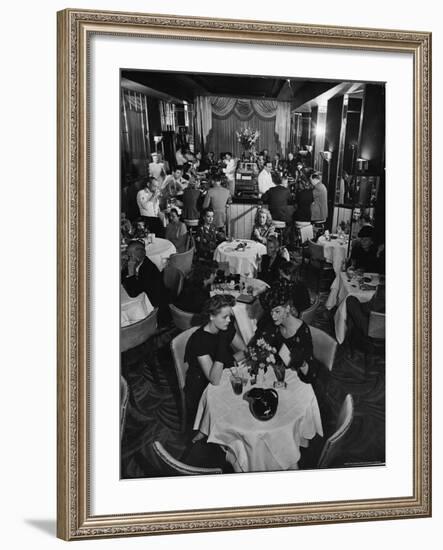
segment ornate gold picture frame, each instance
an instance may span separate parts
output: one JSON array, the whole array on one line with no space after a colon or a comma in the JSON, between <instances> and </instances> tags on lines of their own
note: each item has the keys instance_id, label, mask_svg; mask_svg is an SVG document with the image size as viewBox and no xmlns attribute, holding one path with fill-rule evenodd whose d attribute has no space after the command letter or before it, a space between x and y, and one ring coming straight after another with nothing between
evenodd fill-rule
<instances>
[{"instance_id":1,"label":"ornate gold picture frame","mask_svg":"<svg viewBox=\"0 0 443 550\"><path fill-rule=\"evenodd\" d=\"M320 26L254 21L216 20L206 18L108 12L69 9L58 13L58 432L58 536L66 540L136 535L162 534L405 518L428 517L431 512L431 203L431 33L420 32ZM215 42L336 49L359 50L410 54L413 58L413 261L413 335L413 370L412 483L412 494L402 497L298 503L286 502L277 505L259 501L255 506L212 508L177 511L164 511L95 515L91 511L90 461L89 446L91 435L90 408L90 330L92 321L90 311L89 250L91 206L90 197L91 170L89 164L90 133L89 78L89 51L91 38L95 35L200 41L202 45Z\"/></svg>"}]
</instances>

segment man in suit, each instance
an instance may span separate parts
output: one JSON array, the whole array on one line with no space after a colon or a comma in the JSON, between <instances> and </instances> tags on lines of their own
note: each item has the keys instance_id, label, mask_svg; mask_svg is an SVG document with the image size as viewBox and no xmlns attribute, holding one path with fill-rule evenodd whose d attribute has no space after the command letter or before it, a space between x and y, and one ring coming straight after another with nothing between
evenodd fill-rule
<instances>
[{"instance_id":1,"label":"man in suit","mask_svg":"<svg viewBox=\"0 0 443 550\"><path fill-rule=\"evenodd\" d=\"M277 181L277 185L268 189L262 197L264 203L269 205L269 209L273 220L288 222L290 221L289 211L288 207L292 201L292 197L288 188L284 185L284 181L288 181L279 178Z\"/></svg>"},{"instance_id":2,"label":"man in suit","mask_svg":"<svg viewBox=\"0 0 443 550\"><path fill-rule=\"evenodd\" d=\"M284 168L284 163L282 162L280 154L276 153L274 157L274 159L272 163L272 170L277 173L279 174L283 172Z\"/></svg>"},{"instance_id":3,"label":"man in suit","mask_svg":"<svg viewBox=\"0 0 443 550\"><path fill-rule=\"evenodd\" d=\"M165 295L162 276L155 264L146 256L145 245L140 241L133 241L129 243L127 250L127 260L123 267L121 274L121 283L130 297L136 297L144 291L154 306L158 306L162 305L162 295Z\"/></svg>"}]
</instances>

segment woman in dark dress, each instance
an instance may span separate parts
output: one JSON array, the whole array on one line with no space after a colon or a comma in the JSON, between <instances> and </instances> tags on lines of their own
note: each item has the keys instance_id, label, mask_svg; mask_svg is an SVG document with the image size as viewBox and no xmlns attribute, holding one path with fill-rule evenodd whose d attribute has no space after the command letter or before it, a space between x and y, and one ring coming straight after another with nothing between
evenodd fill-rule
<instances>
[{"instance_id":1,"label":"woman in dark dress","mask_svg":"<svg viewBox=\"0 0 443 550\"><path fill-rule=\"evenodd\" d=\"M313 346L311 334L308 325L298 318L298 312L292 302L292 293L289 291L285 293L274 291L268 301L272 323L265 326L259 326L252 340L252 344L256 339L263 338L280 352L285 345L289 353L286 363L287 368L297 371L299 377L303 382L312 383L317 377L319 366L313 355Z\"/></svg>"},{"instance_id":2,"label":"woman in dark dress","mask_svg":"<svg viewBox=\"0 0 443 550\"><path fill-rule=\"evenodd\" d=\"M191 432L200 399L206 387L209 383L216 385L220 383L223 369L233 365L233 355L230 345L235 335L235 327L231 319L232 308L235 303L234 297L227 295L215 295L205 305L206 322L199 327L189 338L185 352L185 361L189 366L186 376L185 389L184 387L188 427Z\"/></svg>"},{"instance_id":3,"label":"woman in dark dress","mask_svg":"<svg viewBox=\"0 0 443 550\"><path fill-rule=\"evenodd\" d=\"M267 240L266 244L267 248L267 253L261 257L257 278L262 280L271 286L279 277L279 270L281 266L288 258L284 258L284 250L280 249L279 241L277 236L271 235Z\"/></svg>"}]
</instances>

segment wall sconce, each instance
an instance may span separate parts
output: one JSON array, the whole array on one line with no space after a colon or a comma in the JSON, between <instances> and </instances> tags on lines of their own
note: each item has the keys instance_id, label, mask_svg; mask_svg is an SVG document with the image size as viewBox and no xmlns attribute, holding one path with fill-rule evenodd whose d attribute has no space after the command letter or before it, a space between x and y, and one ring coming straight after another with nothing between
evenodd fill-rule
<instances>
[{"instance_id":1,"label":"wall sconce","mask_svg":"<svg viewBox=\"0 0 443 550\"><path fill-rule=\"evenodd\" d=\"M153 137L155 145L156 151L158 151L158 144L163 140L163 136L158 136L158 135Z\"/></svg>"},{"instance_id":2,"label":"wall sconce","mask_svg":"<svg viewBox=\"0 0 443 550\"><path fill-rule=\"evenodd\" d=\"M361 158L357 158L356 161L357 166L357 170L360 172L364 172L368 170L368 165L369 161L366 159Z\"/></svg>"},{"instance_id":3,"label":"wall sconce","mask_svg":"<svg viewBox=\"0 0 443 550\"><path fill-rule=\"evenodd\" d=\"M313 146L311 145L305 145L305 149L310 153L312 153Z\"/></svg>"},{"instance_id":4,"label":"wall sconce","mask_svg":"<svg viewBox=\"0 0 443 550\"><path fill-rule=\"evenodd\" d=\"M320 154L323 160L324 160L329 163L332 157L332 152L330 151L321 151Z\"/></svg>"}]
</instances>

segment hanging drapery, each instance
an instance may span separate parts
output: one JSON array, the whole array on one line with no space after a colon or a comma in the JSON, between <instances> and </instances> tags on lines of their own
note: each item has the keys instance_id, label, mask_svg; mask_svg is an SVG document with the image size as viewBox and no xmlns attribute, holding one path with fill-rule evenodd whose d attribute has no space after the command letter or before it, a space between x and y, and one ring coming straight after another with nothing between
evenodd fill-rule
<instances>
[{"instance_id":1,"label":"hanging drapery","mask_svg":"<svg viewBox=\"0 0 443 550\"><path fill-rule=\"evenodd\" d=\"M212 129L217 136L223 125L217 125L217 130L214 126L214 120L223 118L225 126L232 116L237 125L235 129L229 125L229 131L233 130L233 136L228 138L224 129L223 143L229 142L232 146L227 148L219 146L211 139L212 149L229 150L238 151L239 147L235 145L236 141L235 131L242 127L241 123L247 121L249 127L262 131L259 127L258 121L274 121L272 139L267 124L266 133L269 143L262 137L260 148L274 146L274 132L278 135L280 146L275 145L275 149L280 149L285 156L290 134L290 103L263 99L246 99L222 97L212 97L198 96L195 101L195 105L197 128L197 136L202 148L207 148L208 137Z\"/></svg>"},{"instance_id":2,"label":"hanging drapery","mask_svg":"<svg viewBox=\"0 0 443 550\"><path fill-rule=\"evenodd\" d=\"M230 116L223 118L217 117L213 114L212 125L212 131L209 136L207 142L207 150L213 151L218 155L223 152L232 152L235 157L240 158L244 151L243 146L238 142L236 133L240 128L247 127L260 131L260 136L255 144L257 151L267 147L272 151L279 150L278 140L275 131L275 123L274 119L264 119L259 117L254 113L252 117L247 121L243 121L238 118L234 112Z\"/></svg>"},{"instance_id":3,"label":"hanging drapery","mask_svg":"<svg viewBox=\"0 0 443 550\"><path fill-rule=\"evenodd\" d=\"M286 151L290 138L291 119L290 110L290 104L286 102L278 102L276 116L275 126L275 130L279 137L280 142L283 156L286 156Z\"/></svg>"},{"instance_id":4,"label":"hanging drapery","mask_svg":"<svg viewBox=\"0 0 443 550\"><path fill-rule=\"evenodd\" d=\"M208 96L200 96L195 99L195 125L198 148L203 150L205 147L206 141L212 126L212 113L211 98Z\"/></svg>"}]
</instances>

